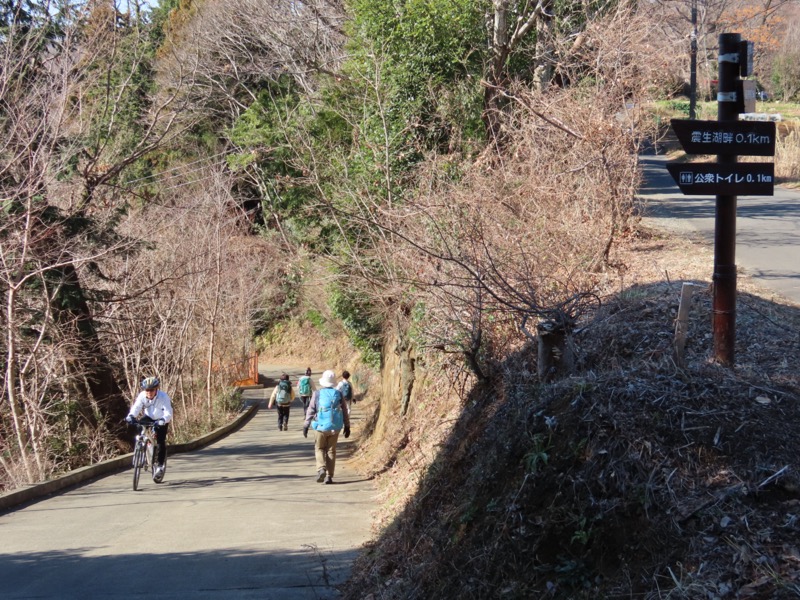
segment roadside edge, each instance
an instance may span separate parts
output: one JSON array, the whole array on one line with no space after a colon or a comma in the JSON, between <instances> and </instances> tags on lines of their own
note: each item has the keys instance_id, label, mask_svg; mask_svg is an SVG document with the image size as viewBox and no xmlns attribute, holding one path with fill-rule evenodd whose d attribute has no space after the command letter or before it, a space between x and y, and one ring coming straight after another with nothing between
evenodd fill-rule
<instances>
[{"instance_id":1,"label":"roadside edge","mask_svg":"<svg viewBox=\"0 0 800 600\"><path fill-rule=\"evenodd\" d=\"M131 466L132 452L124 455L103 461L99 463L80 468L50 480L26 486L0 495L0 513L15 507L112 472L119 471ZM168 455L193 451L215 442L245 425L255 414L259 408L259 402L256 401L247 406L238 417L231 422L205 435L186 443L168 445ZM260 389L264 387L260 385L243 387L238 389Z\"/></svg>"}]
</instances>

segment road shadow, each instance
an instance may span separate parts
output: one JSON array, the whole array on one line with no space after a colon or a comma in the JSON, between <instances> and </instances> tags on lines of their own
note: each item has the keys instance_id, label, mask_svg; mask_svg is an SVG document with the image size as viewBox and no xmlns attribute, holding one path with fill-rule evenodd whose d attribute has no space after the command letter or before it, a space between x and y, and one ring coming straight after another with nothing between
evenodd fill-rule
<instances>
[{"instance_id":1,"label":"road shadow","mask_svg":"<svg viewBox=\"0 0 800 600\"><path fill-rule=\"evenodd\" d=\"M343 582L357 553L353 551L333 552L310 546L301 551L283 550L270 552L235 548L228 551L193 551L161 553L155 547L151 552L102 557L103 547L80 547L45 552L0 554L0 596L6 600L37 598L80 599L93 598L113 598L200 599L279 598L283 600L314 600L339 598L337 587Z\"/></svg>"}]
</instances>

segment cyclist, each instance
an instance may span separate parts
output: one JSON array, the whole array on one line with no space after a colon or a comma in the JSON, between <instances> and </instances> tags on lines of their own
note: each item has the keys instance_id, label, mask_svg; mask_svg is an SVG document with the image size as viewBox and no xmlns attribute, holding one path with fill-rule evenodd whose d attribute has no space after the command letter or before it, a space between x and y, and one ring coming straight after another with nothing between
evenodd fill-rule
<instances>
[{"instance_id":1,"label":"cyclist","mask_svg":"<svg viewBox=\"0 0 800 600\"><path fill-rule=\"evenodd\" d=\"M162 480L165 472L166 446L166 438L169 424L173 418L173 413L170 396L165 392L160 390L160 380L156 377L147 377L140 382L142 390L138 395L126 418L127 423L131 424L139 417L141 413L156 422L154 427L158 449L158 455L156 459L156 469L152 478L158 483Z\"/></svg>"}]
</instances>

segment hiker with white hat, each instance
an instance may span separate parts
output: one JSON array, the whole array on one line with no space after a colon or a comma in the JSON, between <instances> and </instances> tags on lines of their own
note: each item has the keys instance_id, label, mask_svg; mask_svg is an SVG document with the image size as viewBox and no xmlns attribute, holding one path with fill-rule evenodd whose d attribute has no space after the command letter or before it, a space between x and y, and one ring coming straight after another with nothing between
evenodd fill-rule
<instances>
[{"instance_id":1,"label":"hiker with white hat","mask_svg":"<svg viewBox=\"0 0 800 600\"><path fill-rule=\"evenodd\" d=\"M344 437L348 438L350 434L350 424L349 415L346 409L341 392L335 388L335 372L327 369L319 380L320 389L314 391L307 411L302 435L307 438L309 427L315 431L315 450L317 474L316 481L320 483L332 484L335 469L336 447L340 431L344 428Z\"/></svg>"}]
</instances>

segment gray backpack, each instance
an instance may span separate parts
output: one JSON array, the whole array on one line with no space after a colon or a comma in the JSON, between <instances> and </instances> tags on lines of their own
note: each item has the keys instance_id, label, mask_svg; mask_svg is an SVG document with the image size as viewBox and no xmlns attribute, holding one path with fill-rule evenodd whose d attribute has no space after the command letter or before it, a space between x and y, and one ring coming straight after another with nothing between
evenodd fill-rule
<instances>
[{"instance_id":1,"label":"gray backpack","mask_svg":"<svg viewBox=\"0 0 800 600\"><path fill-rule=\"evenodd\" d=\"M281 380L278 384L278 390L276 396L276 401L279 406L285 406L291 404L291 385L289 381L285 380Z\"/></svg>"}]
</instances>

